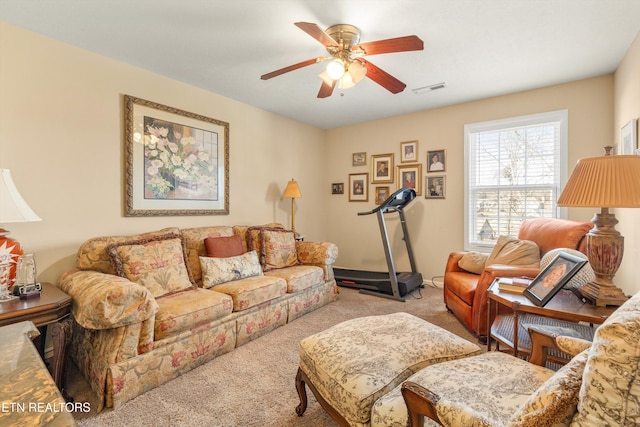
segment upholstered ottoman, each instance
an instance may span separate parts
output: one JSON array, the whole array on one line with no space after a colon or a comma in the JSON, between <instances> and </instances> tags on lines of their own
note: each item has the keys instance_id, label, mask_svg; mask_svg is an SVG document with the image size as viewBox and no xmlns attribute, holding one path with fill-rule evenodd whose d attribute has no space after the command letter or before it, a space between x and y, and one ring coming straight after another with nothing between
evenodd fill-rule
<instances>
[{"instance_id":1,"label":"upholstered ottoman","mask_svg":"<svg viewBox=\"0 0 640 427\"><path fill-rule=\"evenodd\" d=\"M302 340L299 347L300 364L296 378L296 387L301 401L295 412L302 417L307 407L306 384L324 409L343 426L369 426L372 406L378 398L390 391L414 373L426 366L445 361L471 356L482 352L478 346L443 329L407 313L397 313L388 315L363 317L346 321Z\"/></svg>"}]
</instances>

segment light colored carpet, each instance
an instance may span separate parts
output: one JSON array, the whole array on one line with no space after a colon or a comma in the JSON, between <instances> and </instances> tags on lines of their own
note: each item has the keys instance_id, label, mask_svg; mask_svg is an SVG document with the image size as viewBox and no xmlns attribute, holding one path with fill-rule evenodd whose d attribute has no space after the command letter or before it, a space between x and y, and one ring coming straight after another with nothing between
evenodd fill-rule
<instances>
[{"instance_id":1,"label":"light colored carpet","mask_svg":"<svg viewBox=\"0 0 640 427\"><path fill-rule=\"evenodd\" d=\"M427 287L409 294L405 303L384 298L360 294L357 290L342 288L338 301L325 306L270 333L246 344L128 402L117 410L106 409L99 413L74 414L79 426L153 426L157 427L192 426L211 426L284 427L294 426L333 427L338 425L323 410L308 390L308 408L302 418L294 413L299 401L294 382L298 364L298 344L301 339L343 321L357 317L386 314L402 311L410 313L448 330L473 342L478 342L455 317L444 308L441 288ZM67 389L76 402L89 402L92 408L97 408L96 398L76 368L71 366Z\"/></svg>"}]
</instances>

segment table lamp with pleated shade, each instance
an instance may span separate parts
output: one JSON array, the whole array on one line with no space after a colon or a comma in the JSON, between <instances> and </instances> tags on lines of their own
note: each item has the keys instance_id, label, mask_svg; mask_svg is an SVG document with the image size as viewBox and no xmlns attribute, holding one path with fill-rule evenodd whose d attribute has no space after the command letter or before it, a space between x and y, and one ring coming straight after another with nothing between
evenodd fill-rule
<instances>
[{"instance_id":1,"label":"table lamp with pleated shade","mask_svg":"<svg viewBox=\"0 0 640 427\"><path fill-rule=\"evenodd\" d=\"M613 213L608 212L610 208L640 208L640 156L632 155L610 155L612 147L605 147L605 156L587 158L579 160L557 202L558 206L575 207L594 207L601 208L601 212L595 214L592 220L595 226L585 237L587 257L596 277L594 281L587 284L579 289L582 295L599 306L612 305L620 305L628 299L620 289L613 284L613 279L622 261L624 249L624 237L614 228L618 221Z\"/></svg>"}]
</instances>

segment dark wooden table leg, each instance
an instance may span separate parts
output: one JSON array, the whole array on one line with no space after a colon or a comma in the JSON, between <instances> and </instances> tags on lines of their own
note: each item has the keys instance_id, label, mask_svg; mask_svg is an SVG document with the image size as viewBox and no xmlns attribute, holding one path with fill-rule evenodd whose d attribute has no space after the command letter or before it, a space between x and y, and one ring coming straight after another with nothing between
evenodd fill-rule
<instances>
[{"instance_id":1,"label":"dark wooden table leg","mask_svg":"<svg viewBox=\"0 0 640 427\"><path fill-rule=\"evenodd\" d=\"M53 378L63 397L68 402L73 402L73 398L67 395L66 390L66 376L68 361L68 346L71 336L71 321L68 317L67 319L52 324L50 329L53 346L53 357L51 363L51 369Z\"/></svg>"}]
</instances>

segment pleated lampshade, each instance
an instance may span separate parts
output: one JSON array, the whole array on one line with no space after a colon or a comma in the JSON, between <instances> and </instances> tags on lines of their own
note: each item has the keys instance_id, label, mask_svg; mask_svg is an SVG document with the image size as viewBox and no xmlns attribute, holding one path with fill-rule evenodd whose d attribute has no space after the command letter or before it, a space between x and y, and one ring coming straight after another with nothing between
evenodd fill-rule
<instances>
[{"instance_id":1,"label":"pleated lampshade","mask_svg":"<svg viewBox=\"0 0 640 427\"><path fill-rule=\"evenodd\" d=\"M558 206L575 207L626 208L633 208L640 207L640 156L634 155L605 155L598 157L587 158L579 160L557 202Z\"/></svg>"}]
</instances>

